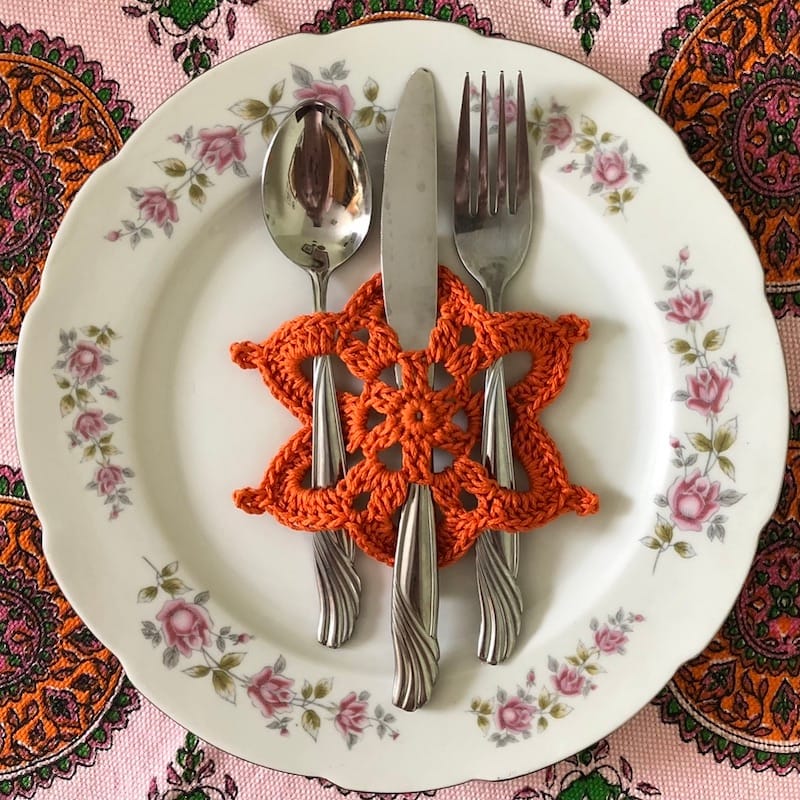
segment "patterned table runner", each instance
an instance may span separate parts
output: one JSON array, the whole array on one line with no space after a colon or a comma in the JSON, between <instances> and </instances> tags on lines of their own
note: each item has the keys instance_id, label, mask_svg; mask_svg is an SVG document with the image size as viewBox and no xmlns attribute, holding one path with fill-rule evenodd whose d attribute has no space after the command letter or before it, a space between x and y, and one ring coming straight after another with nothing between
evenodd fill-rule
<instances>
[{"instance_id":1,"label":"patterned table runner","mask_svg":"<svg viewBox=\"0 0 800 800\"><path fill-rule=\"evenodd\" d=\"M0 614L0 798L146 798L150 800L371 797L309 777L291 776L251 765L205 744L154 708L130 684L116 659L94 638L61 595L42 557L40 528L21 474L13 429L13 375L20 324L37 291L47 251L61 217L92 171L119 151L141 120L174 91L241 50L294 31L327 32L381 18L415 16L448 20L491 36L503 36L556 50L612 78L660 115L680 136L689 154L736 210L761 256L768 294L786 353L792 410L800 408L800 182L800 14L791 0L701 0L689 5L668 0L484 0L472 4L458 0L138 0L50 3L39 0L5 0L0 11ZM705 652L683 666L649 706L607 739L553 767L508 782L468 784L395 798L590 800L613 798L763 798L800 796L800 530L797 491L800 415L792 411L787 467L779 506L762 532L753 567L733 610Z\"/></svg>"}]
</instances>

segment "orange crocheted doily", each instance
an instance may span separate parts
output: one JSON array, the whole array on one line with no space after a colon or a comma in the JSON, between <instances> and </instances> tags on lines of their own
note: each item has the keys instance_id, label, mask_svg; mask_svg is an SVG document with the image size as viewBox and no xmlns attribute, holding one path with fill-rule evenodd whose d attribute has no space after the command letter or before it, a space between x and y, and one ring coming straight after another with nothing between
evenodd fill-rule
<instances>
[{"instance_id":1,"label":"orange crocheted doily","mask_svg":"<svg viewBox=\"0 0 800 800\"><path fill-rule=\"evenodd\" d=\"M405 499L409 482L429 484L437 507L437 542L440 567L461 558L483 530L527 531L544 525L568 510L584 515L596 512L599 498L587 489L571 484L556 446L538 420L539 411L556 397L567 379L574 344L587 339L589 322L571 314L553 320L538 313L516 312L493 314L474 301L466 285L445 267L439 267L439 318L425 351L403 352L385 319L379 274L357 289L342 312L307 315L288 321L263 343L243 342L230 346L233 360L243 368L258 369L273 395L297 417L302 426L276 454L257 487L240 489L233 494L236 505L250 514L268 512L289 528L307 531L345 529L360 549L383 563L393 564L396 539L396 516ZM310 489L303 485L311 467L311 382L302 372L303 362L325 352L339 357L363 386L361 394L338 393L347 452L362 455L335 487ZM471 379L501 356L514 352L530 352L533 364L523 379L508 389L514 454L527 475L528 488L522 491L501 488L471 456L481 434L483 392L472 390ZM445 388L430 388L427 378L430 364L440 364L453 379ZM395 444L402 449L402 468L393 471L380 458L381 453ZM397 363L402 367L402 389L385 382L380 375ZM432 470L433 449L447 451L453 462L438 473ZM466 429L453 420L459 411L466 417ZM474 332L474 342L463 336L466 328Z\"/></svg>"}]
</instances>

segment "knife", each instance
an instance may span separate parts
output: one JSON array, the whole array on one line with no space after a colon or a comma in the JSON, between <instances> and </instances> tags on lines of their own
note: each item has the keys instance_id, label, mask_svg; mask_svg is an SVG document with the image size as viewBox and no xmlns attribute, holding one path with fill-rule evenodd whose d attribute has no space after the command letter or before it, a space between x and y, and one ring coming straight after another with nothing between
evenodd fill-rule
<instances>
[{"instance_id":1,"label":"knife","mask_svg":"<svg viewBox=\"0 0 800 800\"><path fill-rule=\"evenodd\" d=\"M437 319L437 172L435 92L432 73L420 68L410 78L405 88L389 134L385 164L381 224L381 266L384 304L388 324L393 328L403 351L425 350ZM430 486L412 483L401 511L392 580L391 628L394 652L393 704L411 712L428 702L438 674L439 648L436 636L438 616L438 581L436 535L433 500ZM395 369L398 386L403 382L398 365Z\"/></svg>"}]
</instances>

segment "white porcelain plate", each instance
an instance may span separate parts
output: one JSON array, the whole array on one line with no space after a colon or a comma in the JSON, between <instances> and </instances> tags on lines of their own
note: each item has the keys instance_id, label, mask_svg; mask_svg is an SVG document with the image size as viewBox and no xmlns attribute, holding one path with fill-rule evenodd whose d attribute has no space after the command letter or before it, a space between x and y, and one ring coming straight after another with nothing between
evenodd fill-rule
<instances>
[{"instance_id":1,"label":"white porcelain plate","mask_svg":"<svg viewBox=\"0 0 800 800\"><path fill-rule=\"evenodd\" d=\"M678 666L708 642L734 600L780 488L787 433L787 392L780 345L762 290L762 268L732 210L687 158L667 126L630 95L589 69L541 49L473 34L454 25L410 21L364 26L323 37L293 36L252 49L194 81L155 112L113 161L96 172L71 207L52 247L40 293L23 327L17 371L17 418L22 460L52 569L80 615L120 658L136 686L171 716L209 741L239 756L279 770L322 776L353 790L407 791L520 775L560 759L604 736L648 702ZM598 492L602 510L594 517L567 516L523 538L521 576L526 608L520 645L509 663L492 668L475 660L478 613L471 556L441 573L441 674L432 703L412 715L392 709L388 569L362 556L363 610L353 641L333 652L315 642L317 605L309 537L233 507L232 491L257 484L265 466L298 424L265 390L256 372L238 370L227 353L230 342L262 339L284 321L311 309L309 279L277 252L262 223L258 177L270 132L298 99L314 95L335 102L360 128L380 194L385 135L406 78L421 65L436 75L439 126L440 260L462 275L450 235L453 155L463 73L525 74L536 183L536 227L528 260L510 288L509 307L556 315L572 311L591 320L591 339L577 348L567 389L541 416L563 455L572 480ZM379 267L376 225L362 251L336 274L329 299L335 310Z\"/></svg>"}]
</instances>

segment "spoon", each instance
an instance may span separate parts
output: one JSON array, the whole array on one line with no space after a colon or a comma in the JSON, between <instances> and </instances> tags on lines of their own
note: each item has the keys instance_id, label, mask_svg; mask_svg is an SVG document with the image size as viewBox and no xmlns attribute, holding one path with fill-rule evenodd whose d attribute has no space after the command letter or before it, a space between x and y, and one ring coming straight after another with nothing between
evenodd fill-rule
<instances>
[{"instance_id":1,"label":"spoon","mask_svg":"<svg viewBox=\"0 0 800 800\"><path fill-rule=\"evenodd\" d=\"M281 252L310 275L315 313L326 311L326 290L331 273L355 253L365 239L371 220L372 188L367 162L355 130L334 106L311 99L296 106L280 124L268 149L262 173L262 205L267 228ZM361 582L354 568L355 546L344 530L317 532L313 537L314 566L320 605L317 641L334 649L350 638L359 611ZM326 354L313 358L312 454L311 487L318 488L335 485L345 474L345 451L330 357Z\"/></svg>"}]
</instances>

